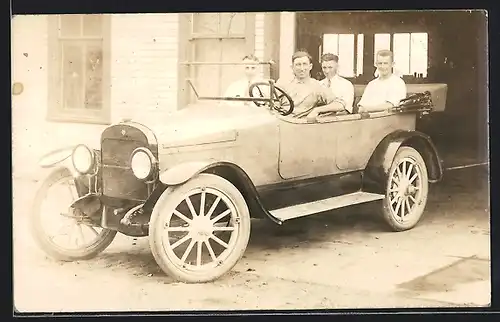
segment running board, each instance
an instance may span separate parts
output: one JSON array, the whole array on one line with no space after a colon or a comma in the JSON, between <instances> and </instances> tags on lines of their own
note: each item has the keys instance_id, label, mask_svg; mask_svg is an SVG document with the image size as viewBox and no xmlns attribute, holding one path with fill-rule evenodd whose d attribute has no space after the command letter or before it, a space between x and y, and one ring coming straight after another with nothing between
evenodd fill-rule
<instances>
[{"instance_id":1,"label":"running board","mask_svg":"<svg viewBox=\"0 0 500 322\"><path fill-rule=\"evenodd\" d=\"M384 199L385 195L359 191L359 192L352 193L339 196L311 202L278 209L270 211L272 215L282 221L284 221L296 218L310 215L322 212L340 208L352 205L359 204Z\"/></svg>"}]
</instances>

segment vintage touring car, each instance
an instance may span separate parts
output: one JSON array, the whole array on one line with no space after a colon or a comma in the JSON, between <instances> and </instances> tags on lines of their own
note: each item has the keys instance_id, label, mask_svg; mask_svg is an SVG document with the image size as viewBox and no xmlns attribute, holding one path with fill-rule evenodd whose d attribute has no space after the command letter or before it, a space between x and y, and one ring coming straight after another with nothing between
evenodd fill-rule
<instances>
[{"instance_id":1,"label":"vintage touring car","mask_svg":"<svg viewBox=\"0 0 500 322\"><path fill-rule=\"evenodd\" d=\"M179 281L191 283L213 281L231 270L243 254L248 244L252 218L266 218L277 224L301 217L352 205L370 202L392 230L401 232L412 228L420 221L426 205L429 183L440 180L443 173L441 160L429 137L415 130L417 118L432 111L436 101L442 104L443 85L427 86L424 91L413 93L394 110L377 113L323 116L313 123L287 115L294 109L293 102L285 92L271 81L252 84L248 98L200 97L196 105L178 111L168 118L147 126L130 120L109 126L101 134L99 150L81 145L48 153L40 161L41 167L52 168L37 192L32 212L32 229L36 241L49 256L66 261L88 259L100 253L110 245L118 232L130 236L148 236L152 254L163 271ZM74 224L72 234L66 233L72 247L48 231L57 226L53 223L44 228L44 202L50 191L57 188L61 189L47 211L50 219ZM235 107L224 103L229 100L255 102L248 106ZM218 102L201 104L202 100L214 100ZM65 193L73 199L63 200ZM60 228L56 232L64 235Z\"/></svg>"}]
</instances>

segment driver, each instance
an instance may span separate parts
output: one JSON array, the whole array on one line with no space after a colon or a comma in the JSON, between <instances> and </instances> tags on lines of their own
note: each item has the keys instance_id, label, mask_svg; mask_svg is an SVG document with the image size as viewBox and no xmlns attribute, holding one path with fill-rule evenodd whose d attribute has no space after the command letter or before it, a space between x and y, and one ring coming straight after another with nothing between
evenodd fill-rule
<instances>
[{"instance_id":1,"label":"driver","mask_svg":"<svg viewBox=\"0 0 500 322\"><path fill-rule=\"evenodd\" d=\"M248 55L242 58L243 63L245 63L244 68L244 77L232 83L227 89L224 96L227 97L249 97L249 88L251 84L256 82L261 81L261 79L258 74L259 60L256 56L252 55ZM226 103L233 105L250 105L250 101L246 102L236 101L227 101Z\"/></svg>"},{"instance_id":2,"label":"driver","mask_svg":"<svg viewBox=\"0 0 500 322\"><path fill-rule=\"evenodd\" d=\"M305 51L298 51L292 55L292 70L295 78L286 81L281 79L277 81L276 85L284 90L292 99L294 103L294 110L291 115L298 118L306 118L310 121L315 120L318 114L314 109L321 105L321 113L328 112L333 112L344 111L345 108L341 100L336 98L332 91L325 87L318 81L310 77L310 72L312 68L312 58L310 54Z\"/></svg>"}]
</instances>

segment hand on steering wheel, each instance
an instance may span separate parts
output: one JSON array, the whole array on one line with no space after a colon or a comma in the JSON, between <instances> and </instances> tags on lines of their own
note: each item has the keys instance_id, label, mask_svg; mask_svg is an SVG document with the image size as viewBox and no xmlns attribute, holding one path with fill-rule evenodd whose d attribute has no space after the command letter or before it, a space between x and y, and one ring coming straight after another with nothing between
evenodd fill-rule
<instances>
[{"instance_id":1,"label":"hand on steering wheel","mask_svg":"<svg viewBox=\"0 0 500 322\"><path fill-rule=\"evenodd\" d=\"M274 109L279 113L284 116L288 115L292 113L294 109L294 104L292 98L285 92L280 88L274 85L273 88L272 95L273 99L267 96L269 99L266 101L253 101L258 106L267 106ZM267 97L263 94L270 92L271 82L257 82L250 85L249 92L250 97L255 97L254 92L255 88L258 92L258 94L261 98ZM261 90L260 86L266 86L268 87L265 91Z\"/></svg>"}]
</instances>

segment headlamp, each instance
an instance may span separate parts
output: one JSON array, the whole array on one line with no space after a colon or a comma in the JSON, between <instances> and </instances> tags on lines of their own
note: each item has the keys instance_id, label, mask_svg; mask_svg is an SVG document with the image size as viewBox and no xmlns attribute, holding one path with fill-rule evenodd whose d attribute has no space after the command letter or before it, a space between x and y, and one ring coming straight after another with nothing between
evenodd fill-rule
<instances>
[{"instance_id":1,"label":"headlamp","mask_svg":"<svg viewBox=\"0 0 500 322\"><path fill-rule=\"evenodd\" d=\"M133 151L130 162L133 173L138 179L142 180L146 180L152 175L156 161L151 151L145 148L138 148Z\"/></svg>"},{"instance_id":2,"label":"headlamp","mask_svg":"<svg viewBox=\"0 0 500 322\"><path fill-rule=\"evenodd\" d=\"M72 162L75 170L81 174L85 174L89 173L92 169L94 165L94 152L84 144L80 144L75 147L72 154Z\"/></svg>"}]
</instances>

